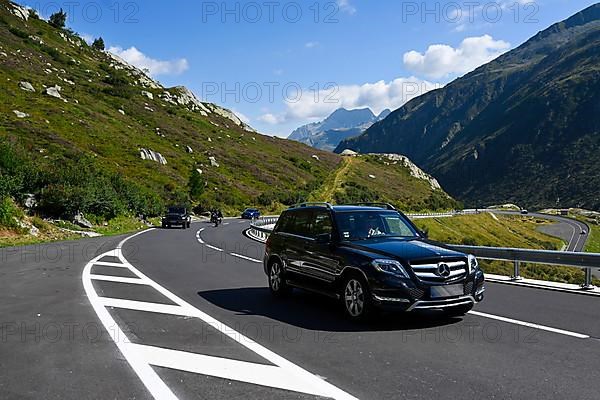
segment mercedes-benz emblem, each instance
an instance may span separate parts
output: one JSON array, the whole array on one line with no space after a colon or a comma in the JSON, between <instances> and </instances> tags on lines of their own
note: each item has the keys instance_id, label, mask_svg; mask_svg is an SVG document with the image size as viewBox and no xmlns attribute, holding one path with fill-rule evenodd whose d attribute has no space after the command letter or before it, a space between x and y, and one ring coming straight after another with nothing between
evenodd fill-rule
<instances>
[{"instance_id":1,"label":"mercedes-benz emblem","mask_svg":"<svg viewBox=\"0 0 600 400\"><path fill-rule=\"evenodd\" d=\"M437 269L438 275L441 277L446 278L450 276L451 272L449 265L445 263L439 263Z\"/></svg>"}]
</instances>

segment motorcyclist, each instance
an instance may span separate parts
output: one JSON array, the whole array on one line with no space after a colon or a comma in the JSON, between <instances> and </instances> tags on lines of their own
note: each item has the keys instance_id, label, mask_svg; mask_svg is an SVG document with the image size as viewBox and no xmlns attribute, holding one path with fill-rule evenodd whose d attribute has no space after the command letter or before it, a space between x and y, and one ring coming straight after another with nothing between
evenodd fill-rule
<instances>
[{"instance_id":1,"label":"motorcyclist","mask_svg":"<svg viewBox=\"0 0 600 400\"><path fill-rule=\"evenodd\" d=\"M216 227L222 222L223 215L220 209L214 209L211 213L211 222L215 224L215 228Z\"/></svg>"}]
</instances>

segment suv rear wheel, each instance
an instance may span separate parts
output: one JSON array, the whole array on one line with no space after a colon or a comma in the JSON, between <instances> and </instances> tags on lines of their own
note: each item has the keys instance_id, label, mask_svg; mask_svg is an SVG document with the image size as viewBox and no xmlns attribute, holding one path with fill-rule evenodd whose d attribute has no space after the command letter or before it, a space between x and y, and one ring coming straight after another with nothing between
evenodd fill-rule
<instances>
[{"instance_id":1,"label":"suv rear wheel","mask_svg":"<svg viewBox=\"0 0 600 400\"><path fill-rule=\"evenodd\" d=\"M346 315L353 320L362 320L366 318L369 313L371 304L370 303L370 295L366 284L363 279L355 276L349 276L344 282L342 294L342 298Z\"/></svg>"},{"instance_id":2,"label":"suv rear wheel","mask_svg":"<svg viewBox=\"0 0 600 400\"><path fill-rule=\"evenodd\" d=\"M271 292L274 296L279 297L289 294L291 291L291 287L289 287L285 281L284 273L281 262L279 260L275 260L270 263L269 268L269 272L268 276L269 280L269 288Z\"/></svg>"}]
</instances>

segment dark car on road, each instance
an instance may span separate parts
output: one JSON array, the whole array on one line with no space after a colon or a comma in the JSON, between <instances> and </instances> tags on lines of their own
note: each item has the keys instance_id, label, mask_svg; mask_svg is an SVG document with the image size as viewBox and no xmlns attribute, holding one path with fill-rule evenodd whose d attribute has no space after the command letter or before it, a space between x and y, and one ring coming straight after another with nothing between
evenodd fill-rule
<instances>
[{"instance_id":1,"label":"dark car on road","mask_svg":"<svg viewBox=\"0 0 600 400\"><path fill-rule=\"evenodd\" d=\"M259 216L261 215L259 210L254 208L246 208L241 215L241 218L244 219L253 219L261 217Z\"/></svg>"},{"instance_id":2,"label":"dark car on road","mask_svg":"<svg viewBox=\"0 0 600 400\"><path fill-rule=\"evenodd\" d=\"M162 219L162 228L170 228L175 226L181 227L183 229L190 228L191 224L191 216L188 211L186 207L169 207L167 213Z\"/></svg>"},{"instance_id":3,"label":"dark car on road","mask_svg":"<svg viewBox=\"0 0 600 400\"><path fill-rule=\"evenodd\" d=\"M484 287L484 276L474 256L461 253L429 240L406 216L389 205L339 205L306 203L284 211L267 241L264 259L264 270L267 276L270 290L274 296L282 296L297 288L313 291L339 300L343 303L346 314L352 319L362 319L375 308L404 311L429 310L441 310L448 316L464 315L478 302L483 299Z\"/></svg>"}]
</instances>

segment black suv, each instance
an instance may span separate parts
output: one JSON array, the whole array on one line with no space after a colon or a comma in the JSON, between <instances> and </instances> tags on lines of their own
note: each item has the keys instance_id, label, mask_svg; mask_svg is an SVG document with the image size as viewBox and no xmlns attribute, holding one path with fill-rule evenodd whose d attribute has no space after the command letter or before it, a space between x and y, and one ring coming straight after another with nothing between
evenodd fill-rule
<instances>
[{"instance_id":1,"label":"black suv","mask_svg":"<svg viewBox=\"0 0 600 400\"><path fill-rule=\"evenodd\" d=\"M483 300L484 276L475 257L452 250L443 245L428 240L405 215L389 205L353 205L335 206L325 203L306 203L284 211L267 241L264 262L264 270L267 275L271 292L277 297L290 292L293 287L309 290L342 300L347 315L353 319L363 319L374 307L405 311L432 309L442 310L449 316L465 315L476 302Z\"/></svg>"},{"instance_id":2,"label":"black suv","mask_svg":"<svg viewBox=\"0 0 600 400\"><path fill-rule=\"evenodd\" d=\"M170 228L173 226L181 226L183 229L190 228L191 224L191 216L185 207L169 207L166 215L162 219L162 228Z\"/></svg>"}]
</instances>

